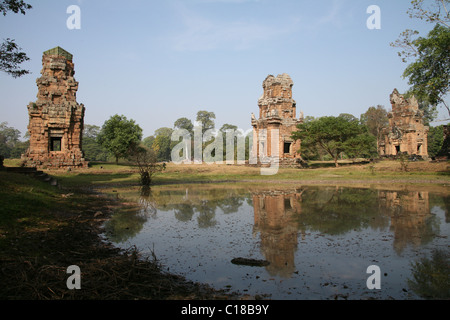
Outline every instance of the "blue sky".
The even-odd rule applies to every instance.
[[[23,65],[33,73],[17,79],[0,72],[0,122],[6,121],[24,134],[28,123],[27,104],[36,100],[37,89],[36,80],[40,76],[42,52],[59,45],[74,55],[75,77],[80,84],[76,100],[86,106],[85,124],[101,125],[113,114],[122,114],[135,120],[144,129],[144,137],[151,135],[160,127],[172,127],[177,118],[186,117],[194,121],[198,110],[213,111],[216,115],[216,128],[225,123],[233,124],[244,130],[250,129],[250,115],[258,112],[257,100],[262,94],[262,81],[270,74],[288,73],[294,81],[293,94],[298,111],[303,111],[305,116],[319,116],[349,113],[358,117],[371,106],[380,104],[390,109],[389,96],[395,87],[402,93],[408,89],[407,81],[401,77],[406,66],[397,55],[397,49],[389,46],[407,28],[419,30],[425,36],[430,25],[408,17],[406,12],[410,6],[410,0],[322,0],[318,1],[286,0],[137,0],[122,1],[101,0],[27,0],[33,7],[26,15],[12,14],[0,17],[0,37],[15,39],[31,59]],[[69,5],[78,5],[81,11],[81,29],[69,30],[65,24],[69,16],[66,12]],[[370,15],[366,11],[370,5],[378,5],[381,10],[381,30],[369,30],[365,24]],[[441,118],[445,118],[445,112],[441,109]]]

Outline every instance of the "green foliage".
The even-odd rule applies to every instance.
[[[409,84],[412,86],[410,91],[420,100],[426,100],[432,105],[436,105],[443,102],[443,97],[447,94],[449,89],[450,57],[450,28],[437,24],[429,34],[427,38],[421,37],[414,41],[414,45],[417,47],[418,55],[418,59],[407,67],[404,73],[404,77],[409,79]]]
[[[155,136],[151,135],[153,136],[149,136],[143,139],[142,144],[146,147],[150,149],[154,148],[153,147],[153,143],[155,139]]]
[[[415,95],[419,102],[422,102],[421,109],[424,111],[428,121],[432,121],[436,115],[435,107],[441,103],[445,106],[450,114],[450,109],[444,100],[449,88],[450,44],[450,17],[448,9],[449,0],[436,0],[432,1],[418,0],[412,0],[412,6],[408,11],[409,17],[419,19],[435,25],[432,31],[425,37],[414,38],[419,35],[419,31],[407,29],[400,36],[391,46],[400,48],[402,50],[398,54],[404,63],[411,59],[416,59],[405,70],[403,76],[408,79],[411,86],[409,93]]]
[[[104,124],[97,138],[98,143],[112,154],[116,159],[117,164],[119,158],[125,157],[129,154],[129,150],[134,146],[139,144],[142,138],[142,129],[132,119],[128,120],[125,116],[114,115],[108,120]]]
[[[25,15],[26,11],[24,10],[28,10],[32,8],[32,6],[26,3],[22,0],[2,0],[4,1],[0,1],[0,12],[5,16],[9,10],[15,13],[19,13],[19,10],[21,14]]]
[[[213,112],[203,111],[198,111],[196,121],[202,124],[202,134],[204,134],[207,130],[216,128],[215,127],[214,120],[216,117],[214,113]]]
[[[26,53],[19,51],[22,50],[14,41],[16,40],[8,38],[0,46],[0,70],[12,76],[12,77],[17,78],[30,73],[29,71],[24,69],[20,69],[20,65],[24,62],[29,60]]]
[[[29,145],[29,141],[20,141],[19,139],[21,134],[20,131],[12,127],[9,127],[7,122],[2,122],[0,125],[0,154],[5,158],[20,158],[23,153],[28,149]]]
[[[179,118],[179,119],[175,121],[174,126],[175,129],[184,129],[188,131],[188,132],[192,134],[194,126],[193,127],[192,121],[184,117],[183,118]]]
[[[330,155],[333,159],[337,167],[338,165],[337,161],[342,152],[348,153],[348,155],[366,155],[370,154],[373,147],[374,140],[367,133],[366,127],[361,125],[355,117],[350,117],[347,115],[337,117],[329,116],[320,118],[301,124],[297,126],[298,130],[291,135],[293,139],[302,141],[302,153],[312,154],[316,153],[315,149],[320,148]]]
[[[107,161],[108,155],[108,151],[99,144],[97,140],[98,136],[100,132],[100,127],[93,125],[85,125],[83,132],[83,140],[82,147],[84,154],[85,158],[89,161]]]
[[[377,105],[377,107],[371,106],[365,113],[361,115],[361,123],[367,127],[369,133],[370,133],[378,139],[380,139],[382,134],[383,129],[387,127],[389,123],[388,121],[387,112],[383,105]]]
[[[412,264],[412,279],[408,279],[408,284],[412,290],[416,292],[420,296],[427,299],[443,299],[448,300],[450,297],[450,261],[449,256],[445,251],[435,250],[432,255],[431,259],[424,258]]]
[[[154,151],[159,162],[160,161],[171,161],[171,151],[175,144],[175,143],[171,141],[171,136],[173,132],[173,129],[165,127],[161,127],[155,131],[155,137],[152,144],[152,148]]]
[[[373,189],[352,189],[332,187],[317,188],[315,187],[308,187],[302,193],[302,214],[297,216],[300,230],[306,231],[316,231],[333,235],[344,234],[351,230],[359,230],[380,223],[386,226],[388,219],[378,219],[379,213],[378,192]]]
[[[29,71],[24,69],[20,69],[20,64],[24,62],[29,60],[25,53],[19,50],[23,50],[16,44],[14,39],[7,38],[0,46],[0,70],[10,75],[15,78],[20,77],[26,74],[29,74]],[[19,13],[25,15],[26,11],[33,7],[22,0],[4,0],[0,2],[0,12],[5,16],[9,10],[15,13]]]
[[[360,134],[350,138],[344,143],[345,149],[345,153],[348,157],[353,158],[358,158],[362,157],[367,158],[371,158],[376,157],[378,151],[376,145],[376,138],[371,134],[364,132]]]
[[[444,136],[443,125],[435,127],[430,127],[428,135],[428,153],[430,157],[434,157],[438,155],[441,150],[444,140]]]

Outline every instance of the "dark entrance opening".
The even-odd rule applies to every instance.
[[[396,154],[399,154],[400,152],[400,146],[396,146],[395,148],[396,150]]]
[[[52,137],[50,140],[50,151],[61,151],[61,142],[62,138],[58,137]]]
[[[285,198],[284,200],[285,210],[290,209],[292,209],[290,198]]]
[[[284,145],[284,152],[285,154],[289,154],[290,152],[291,143],[289,142],[285,142]]]

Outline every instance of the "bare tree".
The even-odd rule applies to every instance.
[[[144,146],[133,146],[130,151],[130,157],[133,162],[137,165],[139,171],[140,177],[140,184],[143,186],[150,186],[155,175],[165,170],[167,165],[164,163],[158,163],[156,154],[153,150],[148,148]]]

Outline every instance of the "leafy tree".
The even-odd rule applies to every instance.
[[[375,137],[377,141],[377,148],[378,150],[379,142],[381,141],[383,129],[387,127],[389,123],[388,121],[387,112],[383,105],[377,105],[377,107],[371,106],[365,113],[361,115],[361,123],[367,127],[369,133]]]
[[[99,144],[97,140],[101,128],[99,126],[86,124],[83,130],[83,142],[82,147],[84,154],[85,158],[90,161],[107,161],[108,155],[108,151]]]
[[[450,115],[450,109],[445,103],[444,98],[448,92],[449,88],[450,72],[450,29],[438,24],[429,34],[427,38],[420,37],[415,42],[418,52],[418,57],[416,61],[408,66],[404,73],[404,77],[409,79],[409,84],[412,86],[410,90],[418,99],[427,101],[432,105],[444,104]]]
[[[28,10],[32,8],[32,6],[26,3],[22,0],[4,0],[0,2],[0,11],[4,16],[6,15],[8,11],[13,11],[11,12],[17,13],[19,12],[25,15],[26,11],[24,10]]]
[[[142,129],[132,119],[128,120],[125,116],[116,114],[106,121],[105,122],[97,138],[98,143],[111,153],[116,159],[116,165],[118,162],[119,158],[127,156],[131,148],[139,144],[142,138]]]
[[[20,143],[19,139],[21,134],[20,131],[12,127],[9,127],[7,122],[2,122],[0,125],[0,155],[4,156],[5,158],[9,158],[17,156],[17,151],[14,150],[16,146]],[[20,158],[20,153],[19,156]]]
[[[353,137],[349,139],[345,143],[345,152],[348,157],[353,158],[359,158],[361,157],[370,158],[377,156],[378,150],[376,141],[376,137],[369,133],[364,131],[362,127],[362,133]]]
[[[405,30],[400,36],[391,46],[401,48],[399,55],[405,63],[410,59],[416,60],[408,66],[404,72],[403,77],[409,79],[410,89],[410,93],[415,95],[419,101],[425,102],[421,105],[421,109],[435,106],[442,103],[447,109],[450,115],[450,109],[444,100],[449,88],[450,50],[450,16],[447,8],[450,3],[450,0],[436,0],[432,1],[418,0],[411,1],[412,7],[408,11],[410,17],[420,19],[435,24],[434,28],[429,33],[427,37],[414,38],[420,33],[415,30]],[[434,6],[425,6],[434,2]],[[430,113],[432,117],[433,112]]]
[[[172,143],[171,138],[173,131],[173,129],[165,127],[161,127],[155,131],[155,138],[153,142],[152,147],[156,154],[158,161],[171,161],[171,151],[173,147]]]
[[[444,136],[443,125],[435,127],[431,127],[429,128],[428,139],[428,153],[430,157],[434,157],[438,155],[441,150],[444,140]]]
[[[10,158],[15,159],[20,159],[22,154],[24,154],[28,149],[30,145],[29,139],[25,141],[19,141],[15,143],[13,148],[10,151]]]
[[[194,126],[193,127],[192,121],[184,117],[183,118],[179,118],[179,119],[175,121],[174,126],[175,129],[184,129],[188,131],[188,132],[192,134]]]
[[[155,139],[155,136],[151,135],[152,136],[149,136],[143,139],[142,143],[145,147],[149,149],[153,149],[153,143]]]
[[[355,147],[355,139],[361,134],[365,133],[364,127],[360,125],[359,121],[346,117],[340,117],[326,116],[304,123],[297,125],[298,131],[292,133],[292,137],[293,139],[302,141],[302,151],[306,150],[310,151],[318,146],[326,152],[333,158],[336,167],[338,167],[338,159],[341,154],[342,153],[347,151],[351,153]],[[361,143],[365,139],[359,139]]]
[[[186,130],[189,132],[191,139],[189,147],[188,145],[184,146],[187,148],[190,148],[191,152],[191,159],[192,157],[192,151],[194,148],[194,126],[192,122],[192,121],[187,118],[183,117],[176,120],[174,124],[174,128],[177,130]],[[187,158],[187,154],[185,155],[181,155],[180,153],[180,157]],[[174,146],[174,143],[172,141],[172,145],[171,150]]]
[[[358,122],[358,118],[357,118],[354,116],[350,114],[346,113],[341,113],[339,116],[339,118],[343,118],[344,119],[348,122],[353,122],[351,121]]]
[[[215,127],[214,119],[216,119],[216,117],[214,113],[213,112],[203,111],[198,111],[196,121],[202,124],[202,134],[204,134],[207,130],[212,129],[216,128]]]
[[[0,70],[10,75],[15,78],[20,77],[24,75],[29,73],[29,71],[24,69],[20,69],[20,64],[21,64],[29,59],[25,53],[20,51],[23,50],[17,45],[13,39],[7,38],[0,46]],[[33,7],[22,0],[4,0],[0,2],[0,12],[5,16],[9,10],[15,13],[19,13],[25,15],[26,11]]]

